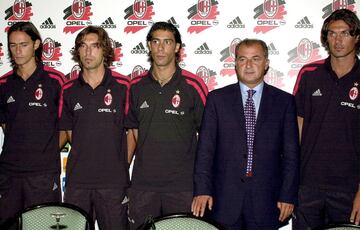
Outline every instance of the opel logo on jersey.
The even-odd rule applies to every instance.
[[[112,101],[112,95],[109,93],[107,93],[104,98],[104,102],[107,106],[111,105]]]
[[[352,87],[349,92],[349,96],[351,100],[355,100],[358,96],[359,92],[357,87]]]
[[[40,88],[38,88],[35,92],[35,96],[36,100],[40,100],[43,96],[43,90]]]
[[[180,96],[177,94],[175,94],[172,99],[171,102],[172,100],[172,104],[174,108],[175,108],[179,107],[181,100]]]

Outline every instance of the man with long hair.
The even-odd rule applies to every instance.
[[[109,68],[113,60],[114,54],[110,39],[106,31],[102,27],[88,26],[77,35],[73,52],[73,59],[80,64],[81,71],[78,77],[64,84],[60,108],[60,128],[67,132],[71,147],[66,169],[66,187],[64,197],[65,202],[76,205],[88,212],[92,218],[98,222],[99,229],[103,230],[126,229],[127,225],[127,199],[125,192],[128,185],[128,168],[126,150],[126,135],[123,122],[126,111],[126,102],[129,79],[113,71]]]
[[[360,64],[357,54],[359,54],[360,22],[355,13],[346,9],[335,10],[324,22],[321,31],[321,40],[322,44],[328,52],[329,57],[306,65],[300,70],[294,90],[297,106],[297,114],[301,137],[301,157],[299,202],[295,210],[294,229],[301,230],[336,222],[346,222],[350,221],[359,224],[360,220],[360,189],[359,185],[360,159],[359,109],[360,101],[359,93],[360,73]]]
[[[64,75],[56,70],[43,65],[41,61],[42,51],[42,42],[39,32],[31,22],[19,22],[10,27],[7,35],[9,56],[14,69],[0,78],[0,120],[4,133],[4,142],[2,152],[0,156],[0,223],[7,221],[23,208],[46,202],[61,202],[61,196],[59,179],[60,173],[60,146],[65,142],[63,137],[59,144],[58,119],[58,108],[61,91],[61,87],[64,82]]]

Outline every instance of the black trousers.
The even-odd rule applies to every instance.
[[[152,217],[154,218],[159,216],[168,215],[181,212],[182,213],[191,213],[191,205],[193,194],[192,192],[158,192],[144,191],[132,189],[129,189],[129,224],[130,230],[134,230],[141,226],[145,222],[147,218]]]
[[[331,223],[340,222],[349,222],[351,214],[353,200],[355,196],[355,193],[348,192],[341,192],[333,191],[321,190],[314,188],[302,186],[299,190],[299,200],[298,205],[295,209],[295,220],[293,217],[293,230],[305,230],[312,229],[316,227]]]
[[[85,211],[91,216],[94,221],[96,220],[98,224],[100,230],[127,230],[127,213],[128,199],[126,195],[126,188],[99,189],[84,189],[80,188],[66,187],[64,198],[64,201],[67,203],[73,204],[81,208]]]
[[[61,202],[61,194],[59,173],[48,173],[43,175],[33,175],[29,176],[23,175],[12,175],[0,174],[0,225],[5,224],[7,229],[17,229],[17,224],[12,224],[15,220],[14,218],[25,208],[35,205],[48,202]]]

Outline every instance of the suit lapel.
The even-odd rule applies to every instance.
[[[244,110],[244,106],[242,101],[242,97],[239,84],[235,84],[232,90],[233,90],[233,93],[230,95],[233,97],[228,99],[233,101],[232,105],[234,112],[235,117],[236,115],[236,119],[238,122],[239,127],[241,132],[246,136],[245,123]]]
[[[267,84],[265,82],[261,98],[259,110],[256,123],[255,132],[255,133],[259,132],[260,129],[263,122],[265,121],[266,117],[270,115],[270,111],[273,103],[274,98],[273,98],[271,90]]]

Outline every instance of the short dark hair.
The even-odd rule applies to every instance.
[[[175,40],[176,43],[180,44],[179,49],[179,50],[176,54],[176,60],[177,62],[180,61],[180,51],[182,47],[182,44],[181,35],[178,29],[171,23],[163,21],[161,21],[153,24],[148,33],[146,38],[146,42],[148,42],[152,40],[153,38],[153,33],[158,30],[163,30],[171,32],[174,36]],[[150,62],[152,62],[151,52],[148,53],[148,54]]]
[[[73,58],[72,58],[75,62],[79,63],[80,66],[82,66],[80,59],[79,49],[82,44],[83,40],[83,38],[87,35],[91,33],[97,34],[100,47],[103,49],[104,63],[105,66],[107,67],[111,66],[112,62],[114,59],[114,50],[112,46],[112,42],[106,30],[101,27],[95,26],[89,26],[85,28],[77,35],[77,36],[75,40],[75,46],[71,53],[72,53]]]
[[[9,29],[7,35],[8,49],[8,53],[11,64],[13,67],[17,64],[12,59],[9,41],[10,36],[13,32],[20,31],[26,33],[31,39],[34,43],[37,40],[41,41],[40,42],[39,46],[35,52],[35,60],[40,63],[42,56],[43,46],[41,37],[39,32],[35,26],[29,21],[25,21],[27,22],[18,22],[12,25]]]
[[[252,39],[246,38],[238,43],[235,48],[235,56],[237,59],[237,52],[240,48],[242,45],[249,46],[253,45],[258,44],[263,48],[265,58],[268,59],[268,49],[267,45],[263,40],[257,39]]]
[[[258,44],[261,46],[264,52],[264,56],[267,60],[268,58],[268,49],[267,45],[263,40],[257,39],[252,39],[246,38],[238,43],[235,48],[235,57],[237,60],[238,50],[239,50],[241,46],[250,46]],[[264,75],[266,75],[269,69],[269,67],[265,70]]]
[[[349,30],[351,36],[356,36],[360,34],[360,23],[359,19],[355,13],[350,10],[346,9],[340,9],[335,11],[327,18],[326,18],[323,24],[321,31],[321,42],[324,48],[329,52],[329,47],[327,38],[329,25],[333,22],[336,21],[341,20],[345,22],[350,28],[350,32]],[[356,49],[356,54],[360,54],[360,42],[358,41],[357,40]]]

